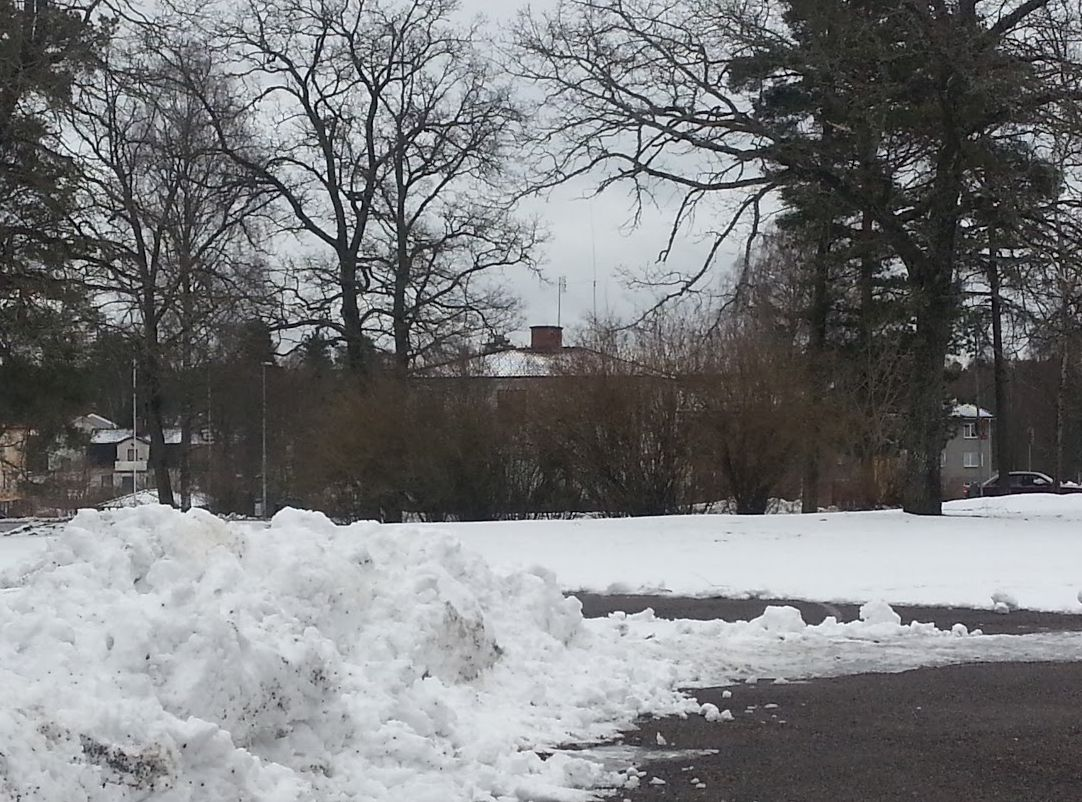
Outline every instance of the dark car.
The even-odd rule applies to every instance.
[[[1011,471],[1008,478],[1008,487],[1004,489],[1000,487],[998,474],[980,484],[974,483],[966,486],[966,498],[972,498],[982,496],[993,496],[1028,493],[1077,493],[1082,492],[1082,487],[1072,484],[1064,484],[1057,488],[1055,480],[1046,474],[1034,471]]]

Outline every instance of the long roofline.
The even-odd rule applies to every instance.
[[[511,346],[447,360],[417,369],[411,373],[411,377],[429,379],[485,378],[551,378],[560,376],[560,373],[546,374],[529,374],[502,376],[480,373],[472,374],[468,372],[446,374],[432,373],[446,367],[466,366],[493,356],[510,353],[519,353],[537,357],[544,360],[577,354],[587,354],[634,368],[637,373],[660,377],[673,378],[669,375],[646,365],[585,346],[563,346],[559,351],[539,351],[529,347]]]

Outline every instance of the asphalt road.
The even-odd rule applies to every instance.
[[[710,723],[699,717],[645,721],[625,741],[654,748],[658,732],[668,741],[667,749],[711,749],[718,754],[648,763],[640,789],[616,795],[634,802],[967,802],[1075,802],[1082,799],[1082,663],[1063,664],[989,664],[916,670],[899,674],[872,674],[783,685],[736,686],[730,699],[721,698],[721,689],[698,690],[696,698],[734,711],[734,721]],[[655,776],[665,784],[650,784]]]
[[[699,716],[641,721],[639,729],[626,734],[625,742],[648,750],[715,750],[715,754],[647,761],[640,788],[616,793],[615,799],[645,802],[1082,802],[1082,663],[1001,663],[922,669],[896,674],[871,674],[778,685],[768,682],[733,686],[726,700],[723,688],[695,689],[694,697],[734,712],[733,722],[708,722]],[[606,597],[578,594],[588,615],[603,615],[618,608],[631,613],[649,606],[661,617],[744,619],[758,615],[767,604],[787,603],[799,607],[810,624],[834,614],[844,621],[856,617],[857,608],[786,600],[685,599],[670,597]],[[942,627],[958,622],[990,632],[1020,633],[1082,628],[1082,616],[1017,611],[1005,616],[978,609],[895,607],[904,620],[934,621]],[[658,733],[668,742],[659,748]]]

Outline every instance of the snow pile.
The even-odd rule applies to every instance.
[[[643,662],[611,626],[592,632],[584,628],[577,600],[563,598],[553,578],[542,572],[499,577],[448,538],[397,531],[392,538],[370,523],[340,529],[318,514],[284,511],[263,531],[231,526],[199,510],[183,514],[158,506],[106,513],[82,511],[29,571],[0,581],[0,677],[6,703],[0,711],[0,799],[46,800],[209,800],[408,800],[586,799],[586,792],[569,789],[622,784],[629,777],[562,753],[543,761],[539,749],[566,741],[604,738],[643,712],[670,713],[698,709],[674,690],[678,672],[668,661]]]

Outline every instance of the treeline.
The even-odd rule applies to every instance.
[[[223,452],[206,472],[215,494],[250,480],[251,425],[265,375],[269,390],[304,363],[335,377],[328,390],[307,374],[275,408],[294,414],[280,434],[312,431],[301,421],[334,415],[338,438],[363,428],[385,469],[350,467],[324,479],[327,508],[448,511],[453,500],[538,492],[518,469],[488,491],[425,478],[425,461],[406,459],[411,436],[454,453],[471,417],[438,417],[412,389],[419,370],[503,333],[516,321],[507,272],[536,270],[544,233],[521,208],[522,198],[577,179],[631,194],[633,215],[658,198],[675,198],[673,226],[656,265],[640,277],[657,291],[658,305],[640,316],[638,331],[665,333],[637,357],[667,378],[687,429],[701,439],[693,485],[715,470],[725,477],[710,490],[755,499],[778,444],[797,470],[805,510],[816,510],[839,459],[854,461],[868,502],[881,496],[883,465],[899,463],[893,492],[911,513],[940,512],[940,455],[950,432],[951,364],[990,362],[1000,474],[1020,464],[1019,424],[1010,389],[1011,357],[1055,365],[1052,470],[1060,481],[1071,475],[1082,302],[1078,168],[1081,141],[1082,11],[1070,0],[932,2],[763,0],[740,3],[564,0],[551,12],[526,12],[501,33],[463,19],[453,0],[303,1],[267,0],[156,12],[118,2],[0,2],[0,421],[59,427],[107,362],[116,388],[135,370],[142,426],[160,454],[167,428],[217,429]],[[651,457],[650,434],[604,435],[569,440],[547,477],[574,474],[535,506],[664,507],[711,495],[704,488],[656,505],[645,492],[584,490],[591,464],[614,486],[634,485],[637,472],[671,470],[673,486],[687,485],[678,464]],[[716,288],[716,261],[739,249],[734,279],[690,319],[679,307]],[[162,502],[185,501],[197,469],[181,463],[178,489],[163,463],[154,468]],[[674,264],[673,244],[692,235],[707,240],[707,255],[699,266]],[[574,430],[575,415],[551,409],[548,439]],[[291,453],[276,463],[300,474],[305,442],[289,440]],[[537,453],[540,436],[509,432],[497,439]],[[628,425],[665,417],[626,409]],[[638,453],[639,466],[618,466],[621,455]],[[618,392],[598,409],[620,409]]]
[[[116,374],[137,373],[141,427],[161,454],[167,429],[178,425],[186,435],[205,423],[206,405],[191,378],[226,367],[249,320],[287,342],[331,340],[357,381],[388,367],[403,375],[416,363],[509,327],[516,305],[504,288],[504,270],[533,270],[540,236],[536,223],[518,212],[518,158],[527,118],[477,25],[459,22],[452,2],[374,3],[265,0],[202,10],[153,10],[122,3],[4,2],[0,4],[0,366],[0,421],[54,429],[66,415],[47,417],[40,403],[57,405],[76,392],[77,364],[100,349],[119,359]],[[162,502],[174,504],[189,492],[182,464],[179,491],[164,461],[156,460],[153,479]],[[258,383],[235,389],[258,398]]]
[[[831,384],[822,397],[812,393],[817,378],[806,362],[807,325],[800,253],[780,234],[752,259],[742,294],[723,308],[686,305],[645,325],[624,329],[601,325],[580,333],[578,346],[551,354],[543,374],[533,376],[485,370],[486,352],[461,352],[442,367],[402,376],[389,360],[360,382],[349,368],[347,355],[328,341],[309,336],[289,357],[275,356],[272,332],[261,322],[246,323],[228,337],[236,346],[199,371],[166,376],[167,397],[181,384],[197,400],[197,422],[207,444],[193,450],[193,486],[216,512],[251,514],[261,500],[264,421],[269,509],[291,506],[320,509],[339,519],[494,520],[584,513],[617,516],[728,510],[762,514],[776,499],[806,496],[806,464],[811,454],[822,460],[817,495],[823,505],[868,508],[899,504],[905,484],[900,444],[905,422],[896,412],[906,389],[893,355],[879,366],[842,358],[830,368]],[[1018,468],[1046,469],[1056,455],[1058,360],[1041,354],[1008,362]],[[131,418],[131,396],[125,343],[118,339],[112,360],[105,340],[95,343],[95,359],[83,366],[80,403],[120,423]],[[953,362],[946,372],[953,396],[968,403],[992,397],[995,385],[992,361]],[[1082,472],[1082,403],[1073,391],[1066,412],[1067,478]],[[878,406],[869,409],[863,380],[875,374]],[[1077,371],[1071,373],[1069,388],[1079,387]]]

